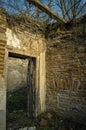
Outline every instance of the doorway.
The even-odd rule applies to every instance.
[[[13,122],[16,123],[15,120],[18,122],[18,120],[23,119],[26,113],[25,120],[27,120],[26,117],[29,118],[34,118],[36,109],[36,58],[32,57],[29,57],[24,55],[20,55],[15,53],[9,53],[8,57],[8,61],[7,76],[7,110],[13,119],[9,119],[10,122],[8,123],[8,117],[7,118],[7,124],[13,123]],[[20,117],[18,118],[17,116],[18,116]],[[18,115],[16,115],[17,114],[18,112]],[[7,115],[8,116],[8,113]]]

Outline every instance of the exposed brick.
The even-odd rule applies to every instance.
[[[78,42],[78,46],[77,43],[73,43],[73,41],[69,40],[71,41],[64,40],[64,44],[62,40],[58,43],[56,39],[58,37],[56,37],[52,39],[48,39],[51,45],[47,44],[46,59],[46,69],[47,73],[46,73],[47,91],[47,100],[46,98],[47,109],[51,109],[56,111],[62,113],[64,117],[68,115],[69,115],[70,118],[77,117],[75,116],[76,114],[80,117],[82,117],[82,121],[84,118],[85,111],[86,105],[86,71],[86,50],[85,52],[86,46],[82,44],[79,44],[79,39]],[[55,43],[58,46],[54,47],[54,45]],[[84,39],[83,42],[85,42]],[[53,43],[54,40],[54,44]]]

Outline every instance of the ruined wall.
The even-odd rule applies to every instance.
[[[20,57],[22,56],[27,58],[25,59],[29,59],[29,57],[34,57],[40,60],[36,60],[39,62],[36,62],[38,67],[41,67],[38,64],[42,65],[40,63],[41,55],[44,55],[45,51],[45,44],[43,36],[39,35],[39,34],[37,35],[36,33],[34,34],[31,33],[29,29],[27,30],[25,22],[24,24],[23,22],[21,26],[16,22],[13,30],[8,26],[6,33],[7,41],[7,45],[8,55],[10,54],[8,53],[14,53],[14,55],[17,54],[15,55],[20,55]],[[23,60],[18,58],[17,59],[13,59],[9,57],[8,56],[7,62],[8,63],[7,68],[7,88],[16,88],[21,86],[22,87],[25,83],[25,87],[27,82],[26,80],[27,76],[27,70],[28,60],[24,60],[23,58]],[[36,71],[40,71],[41,68],[36,68]],[[37,85],[38,87],[38,82],[37,80],[39,79],[36,79]],[[40,77],[40,74],[37,76]],[[22,26],[23,24],[23,28]],[[42,87],[42,84],[41,85]]]
[[[36,59],[36,82],[35,80],[36,88],[36,114],[40,113],[40,112],[45,110],[45,94],[46,90],[45,77],[45,57],[46,45],[44,35],[36,29],[33,20],[31,24],[30,25],[30,21],[25,22],[22,17],[16,16],[14,17],[16,18],[12,18],[12,16],[9,16],[9,19],[7,14],[7,21],[8,27],[7,25],[6,32],[7,44],[6,49],[8,53],[8,55],[10,54],[15,55],[19,57],[25,57],[27,59],[33,57]],[[20,65],[20,59],[17,64],[16,60],[16,65],[14,65],[13,66],[14,61],[9,61],[9,57],[7,60],[7,67],[8,73],[7,78],[9,81],[8,86],[8,88],[11,83],[11,87],[14,82],[14,87],[15,83],[17,83],[21,85],[22,87],[24,84],[26,79],[25,74],[25,72],[27,77],[27,73],[25,71],[23,74],[24,67],[23,69],[21,73],[20,72],[21,67],[18,66],[19,63]],[[12,67],[15,68],[15,66],[16,66],[16,70],[11,70],[16,73],[14,75],[16,78],[13,78],[9,75],[9,71],[11,75],[12,73],[12,72],[8,70],[12,68]],[[17,77],[15,76],[17,72],[19,76],[18,79],[20,80],[16,80],[17,82],[15,82],[15,80]],[[22,61],[24,65],[27,66],[25,62],[27,61]],[[34,28],[35,30],[33,31],[32,32],[30,28]],[[12,81],[8,79],[11,77]],[[22,79],[23,78],[25,78],[23,81],[22,83]]]
[[[4,77],[5,79],[5,56],[6,50],[5,52],[6,44],[6,33],[5,35],[6,29],[6,13],[5,15],[6,12],[2,9],[0,7],[0,75]]]
[[[10,59],[9,54],[22,56],[26,58],[27,59],[30,57],[35,57],[36,59],[36,87],[36,114],[37,114],[45,110],[45,94],[46,90],[45,77],[45,54],[46,46],[44,36],[39,33],[36,33],[36,29],[35,32],[31,32],[29,29],[29,21],[27,22],[28,24],[27,24],[19,18],[19,20],[14,20],[10,17],[8,20],[8,15],[4,10],[0,8],[0,77],[1,75],[0,82],[0,122],[0,130],[5,130],[6,128],[6,97],[7,83],[8,85],[9,90],[11,86],[15,87],[15,84],[20,84],[18,85],[22,86],[25,84],[26,80],[25,74],[26,72],[27,61],[25,60],[16,60]],[[9,22],[11,18],[11,20],[12,26]],[[3,77],[4,79],[1,78]],[[22,68],[23,66],[23,70]],[[15,69],[16,67],[16,71]],[[21,74],[20,72],[21,70]],[[15,81],[16,79],[16,83]],[[9,85],[10,83],[10,87]]]
[[[72,41],[70,36],[69,34],[65,40],[65,34],[62,39],[58,40],[58,35],[53,38],[52,39],[48,39],[47,45],[46,58],[46,77],[47,95],[46,100],[47,110],[53,110],[59,112],[59,114],[63,116],[63,117],[67,117],[72,119],[76,119],[78,121],[82,121],[84,124],[86,120],[86,41],[83,36],[83,38],[79,38],[75,40],[73,38]],[[59,35],[60,37],[61,35],[61,34]]]
[[[5,130],[6,128],[6,91],[5,76],[5,71],[6,69],[5,62],[6,54],[5,56],[6,52],[5,50],[6,44],[6,34],[5,36],[6,28],[6,19],[5,14],[6,12],[2,9],[0,9],[0,130]]]
[[[0,74],[0,130],[6,130],[6,85],[3,78],[2,78]]]
[[[14,25],[13,29],[9,26],[8,25],[6,33],[7,41],[7,48],[6,46],[9,55],[9,53],[13,54],[11,53],[18,55],[23,56],[27,58],[29,57],[33,57],[36,58],[36,95],[37,93],[36,101],[37,99],[36,104],[36,112],[37,114],[46,109],[45,104],[45,95],[46,91],[45,76],[45,56],[46,46],[44,36],[37,33],[32,33],[29,29],[26,23],[22,23],[21,25],[21,20],[19,25],[16,21],[15,23],[15,27]],[[8,62],[7,69],[9,68],[9,60],[6,62]],[[15,78],[14,79],[13,77],[12,82],[15,82]],[[10,79],[9,84],[11,84],[11,80]],[[11,63],[10,65],[11,67],[13,63]],[[10,77],[8,76],[7,76],[8,78]],[[8,74],[9,76],[9,73]],[[27,77],[27,74],[26,75]],[[23,83],[24,85],[24,82]],[[8,86],[9,88],[9,85]]]
[[[30,21],[25,22],[21,20],[23,19],[22,17],[18,19],[15,17],[13,20],[13,25],[11,21],[10,23],[9,21],[12,20],[11,15],[9,19],[8,19],[8,26],[6,30],[7,43],[7,47],[9,51],[9,52],[16,53],[24,55],[33,57],[37,57],[40,56],[41,53],[45,52],[45,41],[44,36],[43,34],[39,34],[35,29],[35,32],[33,32],[29,29],[32,28],[32,26],[34,26],[33,22],[31,25],[28,25],[31,23],[29,23]],[[30,26],[30,28],[28,27]]]

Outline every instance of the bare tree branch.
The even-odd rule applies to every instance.
[[[66,23],[67,21],[59,16],[59,15],[55,13],[47,6],[43,4],[38,0],[27,0],[27,1],[32,3],[33,4],[46,13],[52,18],[56,19],[57,20],[61,23]]]

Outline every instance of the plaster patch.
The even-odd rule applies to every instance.
[[[20,42],[18,38],[16,36],[14,32],[12,32],[12,30],[8,28],[7,27],[6,33],[7,41],[7,45],[12,46],[16,48],[20,48]]]

